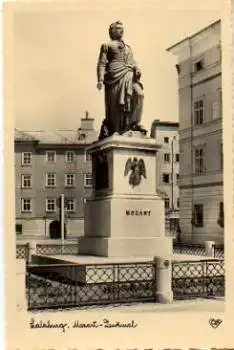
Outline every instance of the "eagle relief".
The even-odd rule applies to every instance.
[[[139,159],[139,160],[135,157],[134,156],[133,161],[130,157],[127,161],[125,165],[124,177],[125,175],[126,177],[131,170],[131,172],[129,178],[129,184],[133,187],[138,186],[141,182],[142,175],[145,179],[146,177],[146,173],[145,164],[143,159]]]

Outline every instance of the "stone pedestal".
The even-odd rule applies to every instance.
[[[214,250],[215,242],[213,241],[205,241],[205,246],[206,256],[210,257],[214,257]]]
[[[171,284],[172,268],[171,261],[164,258],[160,258],[156,257],[155,256],[154,261],[156,268],[156,301],[160,303],[172,303],[173,301],[173,294]]]
[[[16,281],[16,284],[17,288],[16,295],[17,311],[24,311],[24,313],[27,309],[26,291],[25,289],[26,269],[26,265],[24,260],[20,259],[18,260],[17,261]]]
[[[92,156],[93,175],[94,187],[92,196],[86,200],[85,208],[84,237],[80,238],[80,255],[91,255],[109,257],[142,257],[167,256],[172,254],[172,238],[165,237],[164,202],[156,192],[156,153],[161,146],[155,140],[142,135],[138,132],[129,132],[123,135],[114,135],[99,142],[93,143],[87,150]]]
[[[35,253],[36,255],[36,249],[37,243],[35,242],[29,242],[28,245],[28,262],[31,263],[32,261],[32,257]]]

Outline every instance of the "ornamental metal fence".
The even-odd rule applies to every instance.
[[[156,279],[155,264],[152,262],[141,262],[137,263],[102,264],[89,265],[59,264],[53,265],[32,265],[27,266],[26,281],[26,287],[28,303],[28,310],[58,308],[63,308],[78,307],[92,305],[123,303],[149,301],[155,301],[156,295]]]
[[[49,255],[77,255],[79,252],[79,245],[77,244],[64,244],[66,245],[58,244],[52,244],[54,245],[48,244],[38,244],[36,247],[36,254]]]
[[[225,293],[225,277],[224,260],[200,260],[198,261],[181,261],[172,263],[172,287],[174,299],[185,299],[201,297],[202,298],[219,297],[223,297]]]
[[[224,246],[215,246],[214,249],[214,256],[215,258],[219,258],[224,259]]]
[[[29,252],[28,248],[28,244],[22,244],[20,245],[16,245],[16,257],[17,259],[21,259],[28,260],[28,256]]]
[[[65,245],[59,244],[37,244],[36,247],[36,254],[49,255],[75,255],[79,254],[79,246],[78,242],[73,244],[63,244]],[[29,245],[27,244],[17,244],[16,247],[16,258],[19,259],[23,259],[28,260],[29,254]]]
[[[176,254],[182,254],[195,255],[206,256],[206,252],[205,247],[203,244],[190,244],[174,242],[173,245],[173,253]]]

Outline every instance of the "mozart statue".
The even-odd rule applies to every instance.
[[[102,45],[100,51],[97,68],[97,78],[98,80],[97,87],[100,91],[105,86],[105,102],[106,116],[101,128],[99,139],[112,135],[114,132],[121,133],[130,130],[134,130],[146,133],[146,131],[140,124],[142,113],[144,96],[143,91],[143,86],[140,81],[141,73],[133,57],[133,53],[130,46],[125,43],[122,38],[124,31],[123,24],[119,21],[111,24],[109,28],[110,42]]]

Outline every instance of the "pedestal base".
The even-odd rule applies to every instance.
[[[161,292],[156,292],[156,302],[165,304],[169,304],[173,303],[173,293],[172,291],[167,293]]]
[[[81,238],[80,243],[80,255],[90,255],[108,257],[147,257],[152,260],[154,256],[164,256],[166,257],[171,255],[172,247],[172,238],[168,237],[138,237],[132,238],[120,237],[116,238],[108,237],[90,237],[86,236]]]

